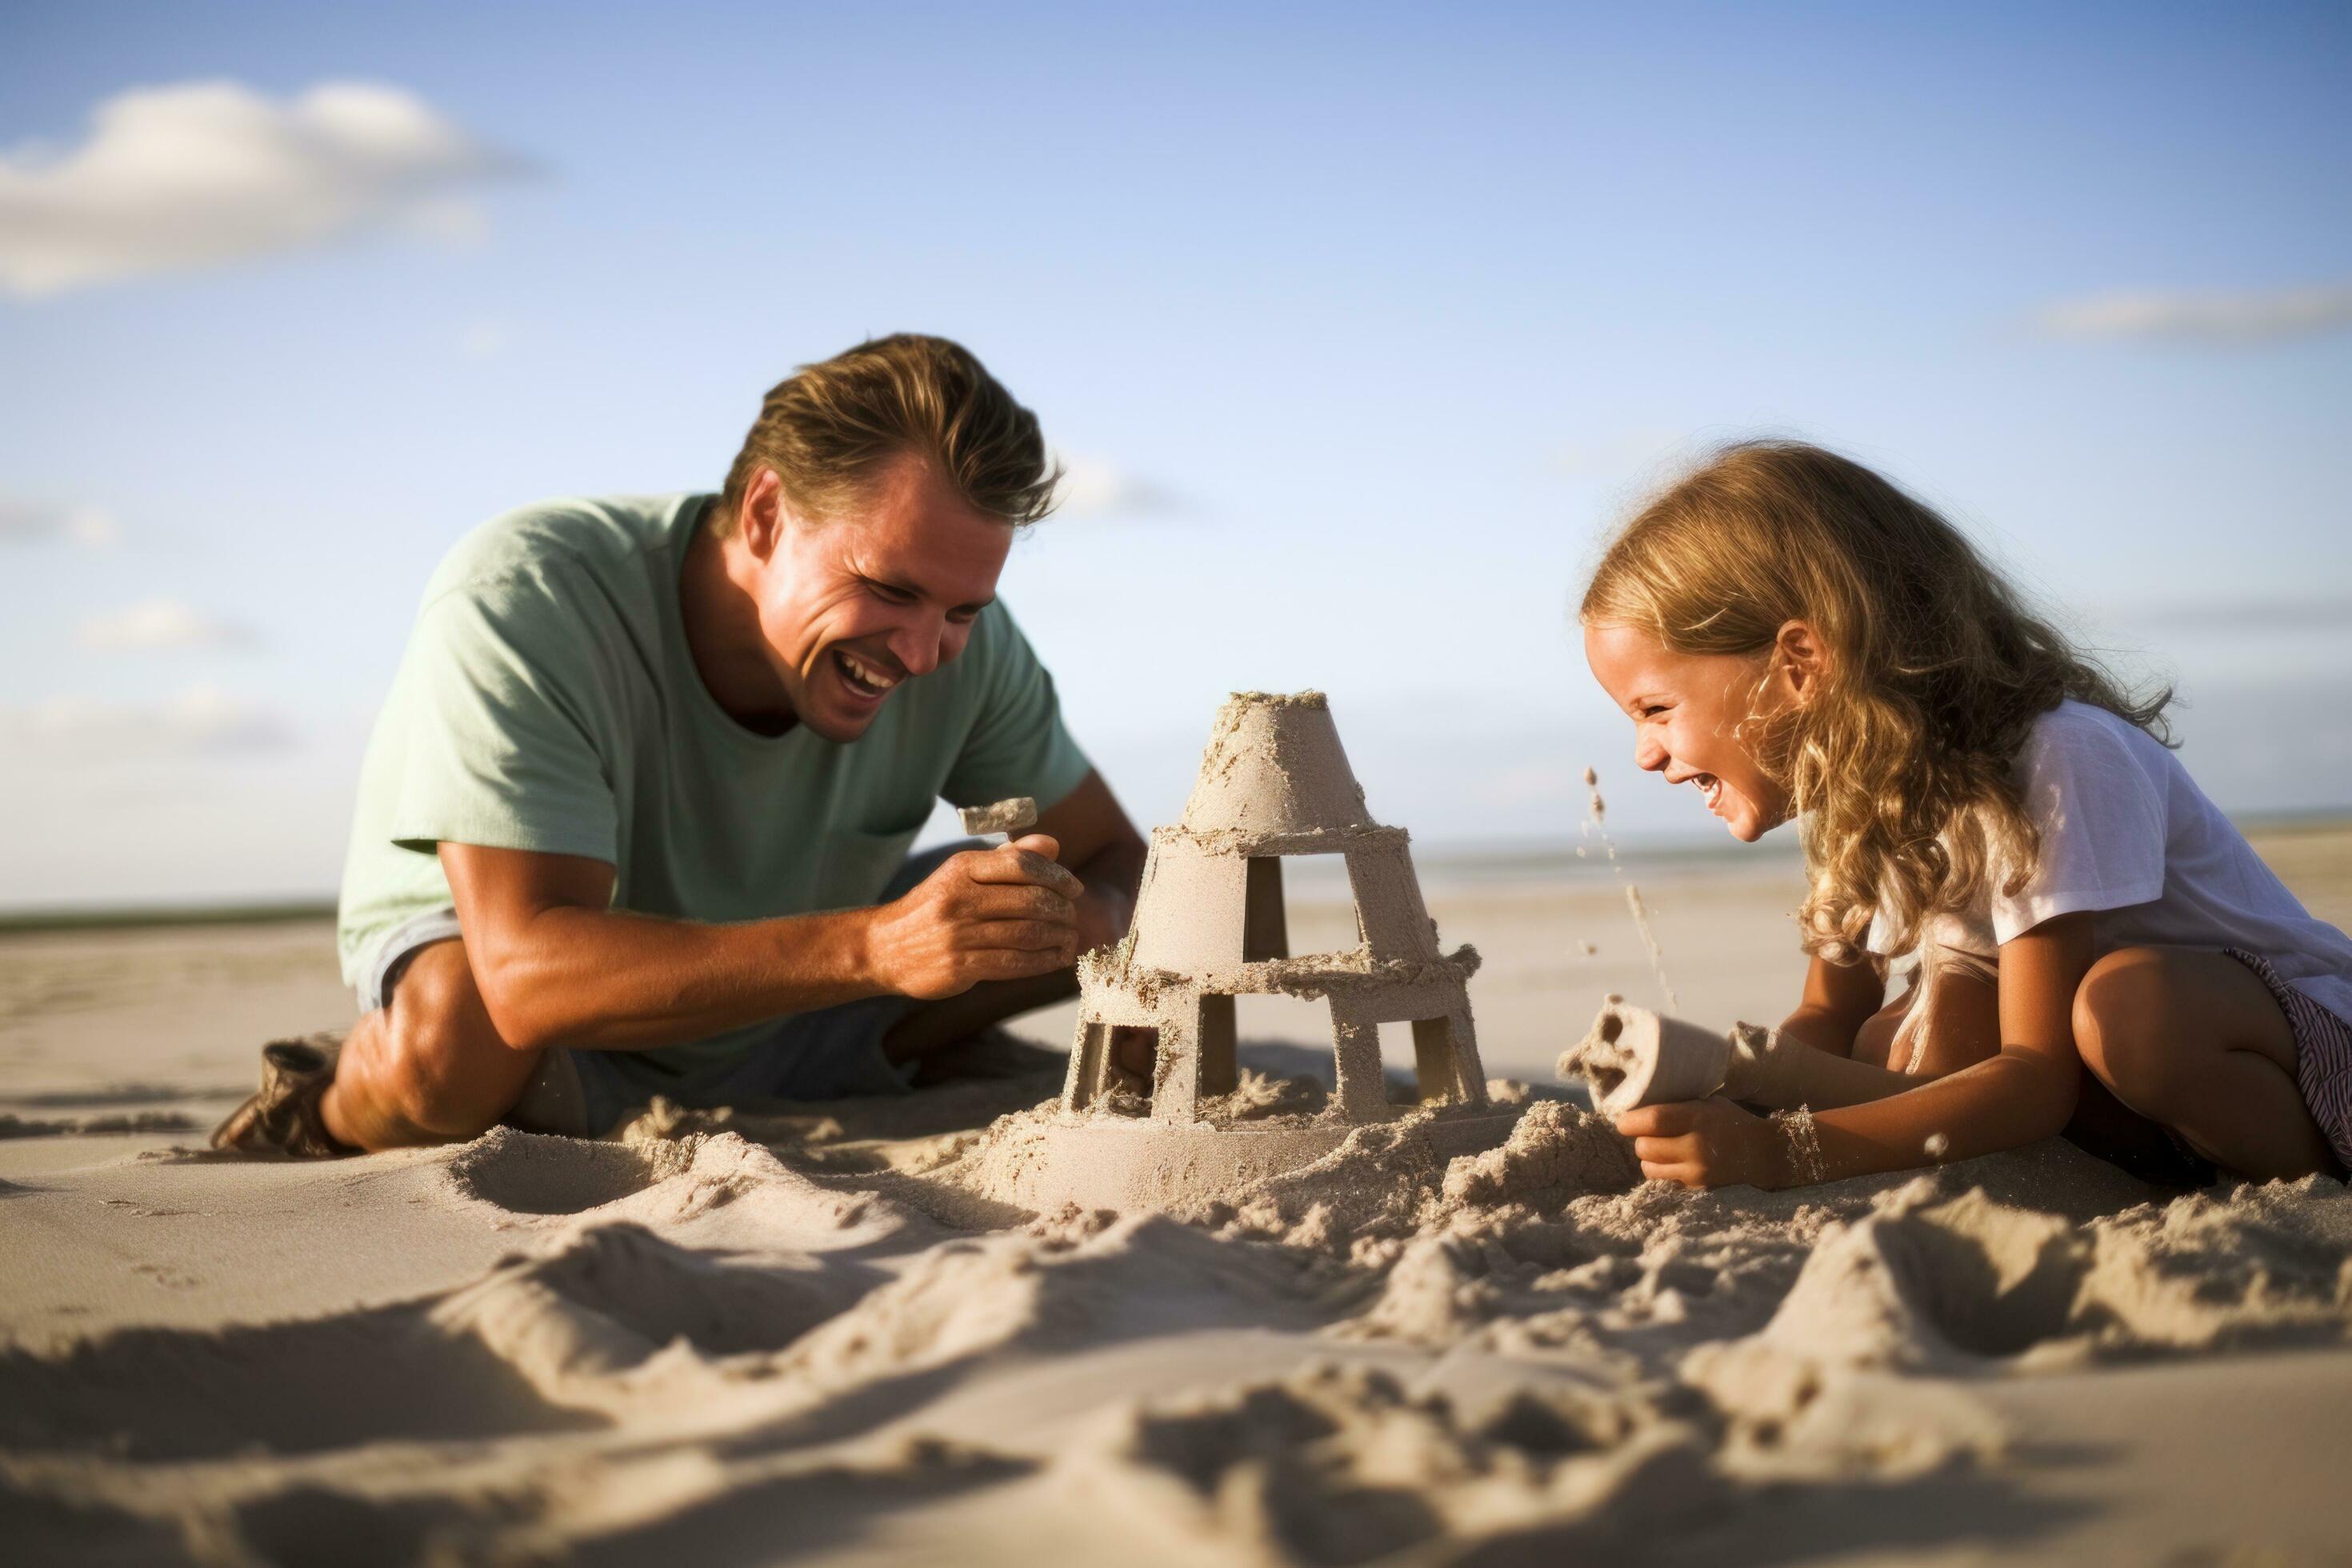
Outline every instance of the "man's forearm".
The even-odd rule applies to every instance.
[[[478,957],[477,980],[502,1038],[518,1049],[558,1045],[573,1048],[631,1049],[678,1044],[759,1021],[880,994],[887,988],[876,977],[869,943],[872,910],[858,910],[725,924],[707,924],[616,911],[558,906],[542,910]]]
[[[1066,967],[1025,979],[984,983],[959,996],[915,1006],[885,1035],[882,1047],[890,1061],[906,1061],[966,1037],[1004,1017],[1060,1003],[1078,992],[1074,968]],[[1078,951],[1118,941],[1129,928],[1147,849],[1139,843],[1114,843],[1072,870],[1085,885],[1077,900]]]
[[[1119,941],[1129,931],[1147,854],[1146,847],[1138,842],[1119,842],[1105,847],[1082,866],[1071,868],[1086,887],[1079,899],[1081,950]]]

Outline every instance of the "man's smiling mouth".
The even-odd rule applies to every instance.
[[[904,677],[887,671],[877,664],[863,660],[845,649],[837,648],[833,651],[835,668],[854,696],[871,701],[877,701],[898,684]]]

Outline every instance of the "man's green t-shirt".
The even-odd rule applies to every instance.
[[[588,857],[615,867],[614,909],[717,923],[874,904],[940,798],[963,806],[1025,794],[1050,806],[1083,780],[1090,766],[1062,724],[1053,683],[1001,602],[981,611],[961,657],[898,686],[857,741],[835,744],[799,724],[780,736],[761,736],[728,717],[702,682],[684,637],[679,592],[686,549],[712,496],[552,500],[495,518],[459,543],[436,570],[365,757],[341,891],[338,941],[346,982],[359,984],[379,942],[399,923],[452,903],[435,848],[442,841]],[[741,1055],[763,1026],[646,1054],[684,1073]]]

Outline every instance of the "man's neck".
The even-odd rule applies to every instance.
[[[781,735],[798,722],[788,696],[770,665],[767,645],[759,622],[757,599],[750,580],[751,563],[736,540],[718,500],[710,503],[688,541],[680,582],[680,605],[684,633],[698,675],[721,710],[743,727],[763,735]]]

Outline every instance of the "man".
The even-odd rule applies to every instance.
[[[468,1138],[496,1124],[593,1136],[657,1092],[688,1104],[895,1091],[921,1054],[1070,991],[1075,954],[1123,934],[1146,847],[1062,725],[1052,683],[995,594],[1013,531],[1046,512],[1054,483],[1035,417],[956,343],[902,334],[803,368],[770,393],[719,495],[552,501],[497,518],[457,545],[435,574],[365,760],[341,897],[338,943],[363,1013],[339,1050],[281,1041],[265,1050],[264,1089],[214,1135],[221,1146],[322,1155]],[[1040,804],[1035,832],[1003,847],[906,858],[938,798],[970,806],[1024,795]]]

